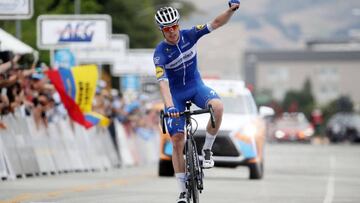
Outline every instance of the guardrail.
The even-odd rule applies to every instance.
[[[131,166],[155,162],[158,157],[158,136],[153,136],[151,140],[146,140],[141,137],[142,136],[127,134],[123,125],[114,119],[115,131],[115,140],[119,150],[116,150],[112,139],[108,129],[98,127],[94,127],[88,130],[79,125],[68,120],[61,120],[55,123],[49,123],[47,128],[43,128],[37,129],[34,121],[32,117],[17,117],[13,115],[6,115],[1,121],[8,127],[5,129],[0,129],[0,178],[8,180],[31,176],[72,172],[80,172],[106,170],[114,168]]]

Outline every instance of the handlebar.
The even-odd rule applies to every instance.
[[[188,116],[202,114],[206,113],[210,113],[210,117],[211,123],[212,128],[215,128],[215,121],[214,112],[212,106],[213,105],[208,105],[208,107],[207,109],[193,110],[186,110],[182,112],[179,113],[181,117],[182,116]],[[164,134],[166,133],[165,122],[165,118],[170,117],[169,115],[162,110],[160,112],[160,120],[162,128],[163,135]]]

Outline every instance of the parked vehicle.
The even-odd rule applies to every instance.
[[[297,113],[283,113],[279,118],[275,119],[273,124],[272,127],[270,135],[270,141],[310,141],[312,137],[314,134],[314,129],[310,122],[307,119],[304,114],[300,112],[295,112]]]
[[[332,143],[333,142],[339,142],[349,140],[347,141],[354,142],[359,142],[360,140],[360,115],[359,115],[355,113],[348,113],[340,112],[342,113],[337,113],[330,118],[326,126],[326,135]]]
[[[236,167],[241,165],[249,167],[249,179],[262,179],[264,172],[264,149],[266,128],[265,122],[262,116],[273,114],[273,110],[268,107],[262,107],[259,115],[258,110],[250,91],[244,85],[243,81],[215,80],[206,80],[205,83],[216,91],[220,95],[224,105],[224,113],[221,127],[212,149],[215,166],[228,167]],[[171,162],[172,148],[170,136],[162,133],[161,138],[160,148],[159,176],[172,176],[174,173]],[[198,148],[198,153],[201,154],[201,150],[204,143],[206,127],[209,117],[205,115],[193,116],[197,120],[198,128],[195,138]]]

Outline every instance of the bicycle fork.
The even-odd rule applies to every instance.
[[[197,187],[200,193],[202,193],[203,187],[203,178],[204,176],[202,168],[200,164],[199,159],[197,152],[197,148],[195,144],[193,144],[194,150],[193,149],[193,154],[195,162],[196,173]],[[192,142],[195,142],[193,139]]]
[[[191,139],[187,141],[192,142],[191,146],[193,147],[193,148],[191,156],[192,156],[192,160],[194,160],[194,165],[196,170],[195,171],[194,170],[195,174],[191,174],[195,176],[195,177],[197,185],[197,189],[198,189],[200,193],[202,193],[203,187],[203,180],[204,174],[201,166],[200,165],[199,158],[197,153],[197,149],[194,141],[193,138],[189,138],[187,139]],[[188,162],[191,158],[190,157],[186,157],[187,159],[186,168],[187,166],[187,171],[188,175],[186,183],[186,188],[189,188],[190,186],[189,181],[191,181],[190,176],[188,176],[192,173],[188,172],[191,170]]]

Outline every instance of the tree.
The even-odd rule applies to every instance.
[[[159,36],[158,35],[152,16],[151,16],[155,11],[152,0],[145,0],[140,3],[137,1],[126,1],[108,0],[104,7],[104,11],[112,17],[113,33],[124,33],[129,35],[130,39],[130,47],[135,48],[145,48],[154,46]]]
[[[330,117],[336,113],[341,112],[354,112],[353,103],[353,102],[349,96],[341,96],[333,100],[323,107],[322,110],[324,116],[324,120],[327,122]]]
[[[130,1],[114,0],[81,0],[81,14],[109,14],[112,18],[113,33],[120,33],[130,35],[130,48],[153,48],[160,39],[162,33],[158,31],[154,21],[154,13],[157,8],[166,5],[170,5],[174,1],[168,0],[134,0]],[[33,47],[36,48],[36,20],[39,15],[48,14],[74,14],[74,0],[34,0],[34,14],[31,19],[21,21],[22,25],[22,38],[21,40]],[[15,34],[15,21],[0,21],[0,27],[13,34]],[[183,2],[181,1],[182,8],[180,10],[183,16],[187,15],[194,10],[194,8],[191,3]],[[40,51],[40,61],[49,62],[49,55],[48,51]]]
[[[312,89],[311,80],[307,79],[304,84],[303,88],[299,91],[291,90],[287,92],[284,98],[282,106],[283,106],[284,110],[293,111],[299,111],[304,112],[307,117],[310,118],[311,113],[314,108],[315,104],[315,100],[312,93]]]
[[[345,112],[349,113],[354,111],[354,106],[353,102],[350,97],[346,96],[343,96],[339,97],[336,101],[337,111],[340,112]]]
[[[167,6],[172,5],[172,1],[168,0],[136,0],[130,1],[108,0],[101,0],[104,4],[104,8],[103,12],[111,15],[113,23],[113,33],[124,33],[129,35],[130,39],[130,48],[151,48],[155,46],[162,36],[157,27],[154,20],[154,14],[159,7]],[[179,9],[183,17],[189,14],[194,10],[193,4],[186,2],[181,2],[181,4],[175,6],[181,6]]]

